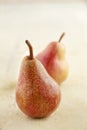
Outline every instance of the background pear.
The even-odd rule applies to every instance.
[[[62,39],[65,34],[64,32],[60,37],[58,41],[54,41],[50,43],[49,44],[43,51],[36,56],[37,59],[43,64],[50,76],[52,76],[56,81],[56,82],[60,84],[61,83],[65,80],[66,80],[66,79],[68,76],[69,69],[68,64],[66,60],[66,53],[65,46],[61,43],[60,43]]]
[[[60,102],[61,97],[61,93],[58,85],[52,77],[50,76],[49,75],[41,63],[37,59],[33,57],[33,52],[31,44],[27,41],[26,42],[30,50],[30,56],[25,56],[22,62],[19,77],[16,89],[16,101],[19,107],[22,111],[23,112],[27,115],[33,118],[40,118],[48,116],[57,108]]]

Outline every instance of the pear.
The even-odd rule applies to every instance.
[[[50,76],[54,78],[58,84],[60,84],[67,79],[69,71],[69,67],[67,62],[66,59],[66,50],[64,44],[60,43],[65,34],[66,33],[62,33],[62,34],[59,39],[58,41],[54,41],[50,43],[49,44],[43,51],[36,56],[36,57],[43,65],[46,69]]]
[[[18,105],[22,112],[29,116],[33,118],[41,118],[49,116],[54,111],[55,111],[59,105],[61,97],[61,94],[59,86],[52,77],[48,74],[46,70],[38,59],[34,58],[33,53],[33,49],[29,41],[27,39],[26,41],[27,46],[28,44],[30,54],[29,56],[25,56],[22,62],[21,67],[17,84],[16,89],[16,101]]]

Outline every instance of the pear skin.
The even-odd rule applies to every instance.
[[[65,34],[64,32],[59,39],[58,41],[54,41],[50,43],[49,44],[43,51],[36,56],[36,57],[43,65],[46,69],[50,76],[55,79],[58,84],[60,84],[67,79],[69,71],[69,67],[67,62],[66,59],[66,53],[65,46],[61,43],[60,42]]]
[[[26,41],[27,45],[29,46],[30,52],[30,56],[25,56],[22,62],[20,71],[17,85],[16,90],[16,101],[18,105],[22,112],[29,116],[33,118],[41,118],[46,117],[53,113],[56,110],[60,103],[61,98],[61,94],[60,89],[58,85],[52,77],[48,74],[46,70],[43,66],[40,61],[35,58],[33,58],[32,47],[28,41]]]

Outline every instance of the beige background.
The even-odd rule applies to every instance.
[[[87,0],[0,0],[0,3],[5,3],[3,4],[10,3],[26,3],[24,2],[31,3],[36,3],[41,2],[39,3],[43,2],[47,2],[45,3],[52,2],[66,2],[64,3],[69,2],[87,2]]]
[[[71,3],[64,4],[62,3],[58,4],[52,3],[47,4],[45,3],[41,4],[41,3],[36,4],[8,5],[0,5],[0,130],[49,130],[87,130],[87,62],[86,58],[87,54],[87,6],[84,2],[82,3],[77,3],[69,4]],[[49,117],[45,119],[38,120],[34,120],[25,116],[18,108],[15,101],[15,89],[19,71],[20,65],[22,59],[28,52],[27,48],[24,43],[24,39],[29,39],[34,47],[35,55],[45,47],[49,42],[53,40],[57,40],[60,35],[65,30],[66,35],[62,42],[64,43],[67,51],[67,59],[70,67],[70,71],[68,79],[61,85],[62,99],[59,108]]]

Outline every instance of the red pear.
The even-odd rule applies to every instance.
[[[66,60],[66,52],[64,44],[60,43],[62,39],[65,34],[64,32],[60,37],[58,41],[54,41],[50,43],[49,44],[43,51],[36,56],[37,59],[43,64],[50,76],[54,78],[55,79],[57,83],[61,84],[68,76],[69,69],[68,64]]]
[[[58,85],[52,77],[50,76],[49,75],[43,66],[40,62],[40,61],[33,57],[33,49],[31,45],[27,40],[26,42],[28,46],[30,51],[30,55],[29,56],[25,56],[22,62],[20,72],[18,81],[16,89],[16,101],[18,105],[22,112],[29,116],[33,118],[41,118],[46,117],[53,113],[56,110],[59,105],[61,97],[61,94],[60,89]]]

